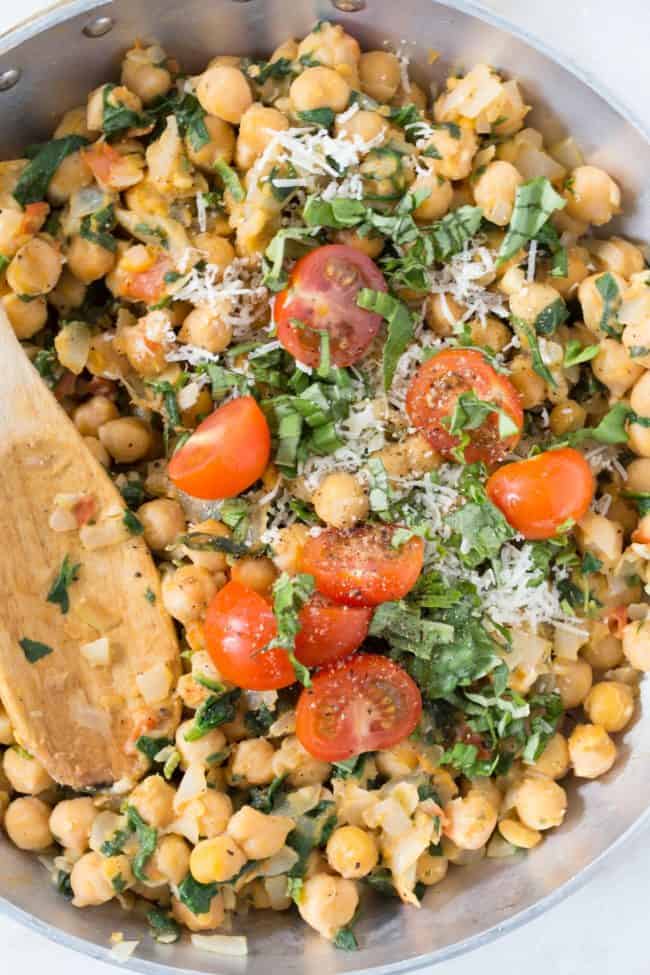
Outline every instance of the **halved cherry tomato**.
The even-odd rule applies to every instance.
[[[173,269],[172,261],[166,256],[161,253],[150,266],[138,271],[129,271],[122,268],[118,268],[119,292],[121,297],[135,301],[141,301],[149,305],[154,305],[161,301],[167,294],[165,275]],[[159,348],[158,343],[150,342],[153,347]]]
[[[296,681],[295,673],[286,651],[280,648],[263,649],[277,635],[277,625],[270,603],[253,590],[237,582],[230,581],[214,596],[207,610],[204,631],[207,649],[222,677],[240,687],[252,690],[272,690],[288,686]]]
[[[606,611],[603,618],[613,636],[618,639],[622,639],[623,631],[628,622],[628,605],[620,605]]]
[[[499,417],[497,413],[490,414],[479,428],[466,431],[470,441],[463,454],[467,463],[482,461],[492,463],[504,457],[519,441],[524,419],[523,410],[518,392],[509,380],[495,371],[480,351],[447,349],[437,354],[420,366],[407,390],[406,410],[413,425],[422,431],[433,447],[447,457],[454,457],[452,452],[459,444],[459,437],[449,433],[448,426],[459,398],[464,393],[474,391],[479,399],[494,404],[512,420],[519,432],[501,439],[499,435]]]
[[[249,487],[260,477],[268,464],[271,446],[270,430],[263,413],[252,397],[246,396],[231,401],[218,408],[200,424],[182,448],[173,455],[168,467],[169,476],[176,486],[191,496],[206,499],[216,499],[236,496]]]
[[[572,448],[562,448],[555,450],[550,450],[529,459],[504,465],[490,476],[486,485],[487,496],[503,513],[510,524],[525,537],[532,540],[548,539],[556,535],[559,528],[569,521],[579,521],[587,511],[593,498],[595,485],[594,478],[589,465],[581,453]]]
[[[390,748],[411,734],[420,720],[422,705],[420,691],[409,675],[393,661],[379,655],[359,654],[346,661],[333,664],[313,676],[311,687],[302,691],[296,710],[296,734],[303,746],[316,758],[326,761],[340,761],[366,751]]]
[[[51,207],[45,202],[28,203],[25,207],[21,232],[28,234],[35,234],[40,230],[48,215]]]
[[[357,306],[356,300],[360,289],[367,288],[378,291],[387,291],[387,285],[381,272],[371,259],[351,246],[332,244],[317,248],[299,260],[290,275],[288,287],[277,296],[274,309],[278,340],[298,361],[313,367],[319,365],[321,353],[321,333],[326,332],[329,336],[331,362],[337,366],[350,366],[364,355],[381,326],[382,317]],[[293,324],[294,320],[303,325]]]
[[[351,606],[374,606],[386,601],[401,599],[413,587],[422,569],[424,553],[424,541],[416,535],[397,547],[392,546],[393,535],[399,526],[366,524],[347,530],[326,529],[308,538],[302,554],[302,570],[314,576],[316,588],[333,601]]]
[[[367,635],[372,613],[370,608],[339,605],[331,602],[317,592],[300,611],[299,618],[301,629],[296,636],[295,647],[296,658],[309,667],[323,666],[346,657],[358,649]]]

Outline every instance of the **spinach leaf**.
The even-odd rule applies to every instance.
[[[164,748],[173,744],[173,740],[163,737],[155,737],[143,735],[136,740],[135,745],[138,751],[145,755],[152,763],[155,759],[155,756]]]
[[[144,114],[129,108],[117,98],[112,96],[117,87],[113,84],[107,84],[103,87],[102,96],[103,104],[102,127],[103,131],[108,138],[122,133],[131,128],[142,128],[150,125],[150,119]]]
[[[236,713],[236,707],[242,692],[238,687],[219,695],[211,695],[196,711],[193,725],[185,734],[185,740],[194,741],[203,737],[211,730],[223,724],[234,720]]]
[[[224,184],[225,190],[229,192],[235,202],[242,202],[246,195],[236,171],[222,160],[220,158],[214,165],[215,170],[221,178]]]
[[[516,193],[514,209],[506,235],[501,245],[496,262],[498,267],[510,259],[531,240],[535,238],[546,224],[553,211],[566,207],[566,201],[555,190],[547,177],[538,177],[519,186]]]
[[[559,326],[563,324],[568,318],[568,311],[562,298],[558,297],[556,300],[544,308],[537,317],[535,321],[535,330],[537,333],[545,336],[553,334]]]
[[[47,595],[46,600],[51,603],[59,605],[61,613],[64,615],[68,613],[70,605],[68,589],[73,582],[77,581],[80,567],[80,563],[76,564],[71,564],[68,554],[66,555],[54,581]]]
[[[181,928],[171,914],[159,908],[153,907],[146,915],[152,937],[157,942],[163,944],[171,944],[176,942],[180,939],[181,933]]]
[[[254,808],[264,813],[268,814],[272,812],[277,800],[279,799],[283,784],[286,778],[286,774],[275,777],[267,788],[252,788],[249,793],[248,804]]]
[[[566,344],[563,364],[565,368],[569,368],[573,366],[582,364],[591,360],[598,354],[600,347],[598,344],[584,346],[577,340],[572,339]]]
[[[21,175],[13,192],[13,196],[23,208],[29,204],[44,200],[51,180],[64,158],[88,144],[88,139],[78,135],[70,135],[51,141],[41,146]]]
[[[53,648],[41,642],[25,638],[19,639],[19,644],[26,658],[29,663],[34,663],[53,652]]]
[[[219,890],[219,884],[215,882],[206,884],[201,883],[195,880],[189,871],[187,875],[178,887],[178,895],[179,899],[190,911],[196,915],[201,915],[209,912],[212,900]]]
[[[134,806],[129,805],[126,812],[127,816],[127,822],[131,830],[135,832],[139,845],[139,849],[133,860],[132,867],[134,876],[143,883],[147,883],[147,878],[144,872],[145,866],[156,848],[157,838],[157,830],[146,823],[142,818]]]
[[[596,287],[603,300],[603,305],[599,327],[601,331],[605,332],[609,337],[620,338],[621,330],[617,325],[616,320],[616,310],[620,301],[620,290],[615,278],[610,272],[606,272],[597,278],[596,283]]]
[[[322,128],[329,129],[334,122],[335,116],[335,112],[330,108],[325,107],[311,110],[301,111],[297,113],[298,117],[302,122]]]

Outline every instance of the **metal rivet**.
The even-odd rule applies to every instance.
[[[5,92],[10,90],[17,84],[20,79],[21,75],[20,69],[14,68],[4,70],[0,74],[0,92]]]
[[[363,10],[366,5],[365,0],[332,0],[332,5],[338,10],[342,12],[357,12]]]
[[[96,38],[101,37],[108,33],[113,27],[115,22],[113,18],[109,16],[101,16],[94,19],[83,28],[83,34],[90,38]]]

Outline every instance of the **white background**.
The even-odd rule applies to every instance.
[[[650,971],[648,956],[648,931],[650,880],[650,831],[637,836],[582,890],[534,922],[473,954],[446,963],[435,970],[443,975],[475,975],[477,968],[485,975],[525,971],[527,975],[610,975],[620,972],[630,975],[647,975]],[[531,0],[485,0],[484,6],[512,20],[560,50],[599,79],[650,126],[650,58],[612,58],[609,50],[624,51],[629,37],[631,49],[642,50],[631,38],[650,36],[650,7],[645,0]],[[2,972],[46,972],[50,975],[108,975],[109,967],[54,945],[0,917],[0,944],[2,948]],[[42,0],[0,0],[0,32],[44,6]],[[611,40],[606,48],[592,44],[590,26],[597,21],[600,25],[599,36]]]

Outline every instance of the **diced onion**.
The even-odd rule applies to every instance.
[[[100,637],[97,640],[81,645],[80,652],[90,665],[95,667],[106,666],[110,665],[110,645],[107,637]]]
[[[89,327],[81,322],[70,322],[61,329],[56,336],[54,342],[60,364],[78,376],[86,366],[90,350],[91,334]]]
[[[124,963],[129,960],[140,943],[139,941],[133,941],[121,940],[112,946],[110,953],[114,961],[118,963]]]
[[[136,676],[135,681],[139,691],[147,704],[156,704],[165,699],[169,694],[172,686],[173,676],[170,667],[162,661],[155,664],[146,671]]]
[[[486,850],[486,854],[487,858],[500,859],[512,856],[517,853],[517,848],[506,840],[499,833],[495,831],[488,844]]]
[[[124,827],[125,823],[125,818],[109,810],[105,810],[98,813],[93,822],[90,833],[89,842],[90,849],[95,852],[99,852],[104,842],[111,838],[118,830]]]
[[[110,518],[95,524],[84,524],[80,530],[80,538],[84,547],[89,550],[93,550],[113,546],[128,540],[132,536],[121,518]]]
[[[196,762],[189,765],[184,774],[174,798],[173,804],[175,812],[179,812],[190,802],[201,797],[207,791],[207,786],[204,767],[201,763]]]
[[[242,957],[248,955],[248,949],[247,938],[244,936],[218,935],[219,934],[211,935],[191,934],[191,940],[192,944],[199,949],[208,952],[236,957]]]

